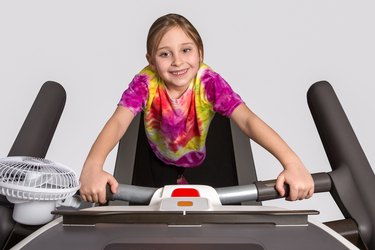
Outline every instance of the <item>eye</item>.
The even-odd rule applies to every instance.
[[[193,49],[189,48],[184,48],[183,51],[185,53],[187,53],[191,51]]]
[[[161,57],[166,57],[170,56],[170,53],[168,52],[160,52],[159,55]]]

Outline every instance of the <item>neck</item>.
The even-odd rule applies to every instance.
[[[183,95],[186,91],[189,88],[190,84],[186,86],[180,87],[170,87],[165,84],[165,87],[168,94],[170,98],[175,99],[177,99]]]

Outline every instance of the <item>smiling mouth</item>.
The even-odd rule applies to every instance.
[[[170,73],[175,76],[180,76],[185,74],[188,70],[189,69],[182,69],[184,70],[172,71]]]

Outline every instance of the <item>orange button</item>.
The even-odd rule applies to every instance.
[[[177,206],[182,207],[193,206],[193,202],[191,201],[178,201],[177,204]]]

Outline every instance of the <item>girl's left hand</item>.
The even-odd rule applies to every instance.
[[[285,165],[283,170],[278,177],[276,181],[276,189],[283,198],[286,194],[286,190],[285,192],[284,184],[289,184],[289,195],[285,199],[292,201],[306,199],[310,198],[314,192],[314,183],[311,175],[303,165],[300,161],[299,163],[294,163]]]

